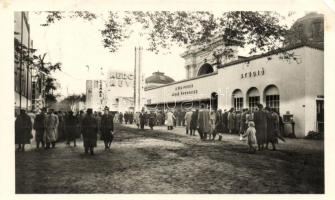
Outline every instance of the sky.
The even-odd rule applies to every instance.
[[[62,70],[54,73],[53,75],[57,80],[59,88],[57,92],[63,96],[85,93],[86,89],[85,82],[88,79],[105,79],[108,70],[134,71],[134,47],[140,45],[144,47],[143,54],[142,69],[146,78],[154,72],[159,70],[177,81],[186,78],[184,66],[184,61],[179,55],[185,51],[183,47],[172,46],[171,53],[167,54],[163,52],[157,54],[145,50],[147,43],[144,38],[140,37],[139,34],[132,34],[132,37],[122,43],[121,48],[115,53],[111,53],[108,49],[103,47],[102,38],[100,31],[104,26],[104,13],[99,14],[97,19],[91,21],[87,21],[79,18],[66,18],[59,21],[46,27],[40,25],[45,23],[45,15],[29,12],[29,18],[31,29],[31,37],[35,47],[40,54],[47,53],[46,59],[53,63],[62,62]],[[301,12],[295,14],[289,18],[285,19],[282,23],[289,26],[298,18],[306,14]],[[247,51],[240,49],[239,55],[247,56]],[[280,13],[286,16],[287,13]]]

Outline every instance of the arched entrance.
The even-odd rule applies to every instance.
[[[206,63],[204,64],[200,67],[198,72],[197,75],[198,76],[204,75],[206,74],[213,73],[214,71],[213,67],[211,67],[213,66],[207,63]]]

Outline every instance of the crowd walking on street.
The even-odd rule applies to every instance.
[[[101,113],[93,113],[93,109],[88,108],[85,114],[83,110],[76,114],[72,111],[64,112],[64,113],[60,111],[56,112],[51,107],[50,109],[42,108],[40,112],[35,116],[29,116],[25,110],[20,110],[20,114],[15,118],[15,142],[18,146],[17,151],[25,151],[25,145],[31,143],[31,139],[33,138],[32,129],[35,130],[36,149],[44,148],[45,150],[56,148],[57,141],[58,142],[66,141],[66,145],[70,146],[73,141],[73,147],[77,147],[76,140],[82,136],[85,153],[88,154],[94,155],[94,149],[97,145],[98,134],[100,135],[100,139],[104,141],[105,145],[105,150],[110,150],[114,135],[114,127],[113,123],[114,115],[109,113],[109,108],[105,107],[103,116]]]
[[[82,136],[85,152],[94,155],[94,149],[97,145],[98,135],[103,142],[106,150],[110,150],[114,137],[114,122],[129,124],[135,124],[138,129],[145,130],[145,126],[149,126],[152,131],[155,126],[159,126],[166,125],[168,132],[177,126],[185,126],[187,135],[194,136],[198,133],[200,140],[215,140],[222,141],[224,138],[224,134],[239,134],[241,140],[246,140],[250,153],[255,153],[256,149],[260,151],[268,148],[271,143],[272,150],[276,150],[276,146],[278,139],[285,141],[282,135],[282,121],[280,115],[273,109],[266,107],[264,109],[262,104],[258,104],[256,108],[250,110],[246,108],[237,112],[234,107],[228,111],[210,109],[206,104],[201,104],[199,109],[188,108],[183,111],[170,109],[163,111],[142,108],[140,112],[111,113],[106,105],[104,109],[104,113],[96,112],[89,108],[86,112],[82,111],[75,114],[73,111],[63,112],[60,111],[56,112],[52,109],[43,108],[39,114],[32,118],[24,110],[16,117],[15,124],[15,141],[18,146],[18,151],[25,151],[25,146],[33,138],[32,129],[35,129],[36,149],[41,147],[47,149],[56,148],[56,143],[64,140],[69,147],[73,141],[73,147],[76,147],[76,140]]]

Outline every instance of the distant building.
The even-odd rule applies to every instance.
[[[160,86],[171,83],[176,82],[170,77],[163,74],[165,73],[161,72],[158,71],[151,74],[153,75],[148,77],[145,80],[145,87],[143,88],[148,89],[153,88],[159,86]]]
[[[110,111],[122,112],[129,111],[134,111],[134,74],[130,72],[124,71],[109,71],[105,80],[86,80],[86,107],[91,108],[96,111],[103,111],[104,107],[107,106],[109,107]],[[143,75],[142,77],[142,84],[143,82]]]

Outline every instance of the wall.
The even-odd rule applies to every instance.
[[[324,96],[324,55],[323,51],[318,50],[310,48],[306,48],[306,54],[305,59],[306,57],[305,86],[306,84],[305,91],[305,112],[309,114],[305,115],[306,126],[305,124],[305,132],[312,131],[317,131],[316,106],[316,102],[317,96]],[[314,56],[307,56],[312,55]]]

